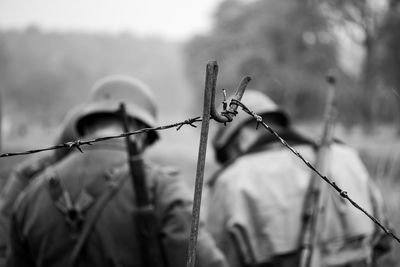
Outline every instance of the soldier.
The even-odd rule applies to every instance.
[[[25,160],[19,163],[12,169],[10,174],[6,181],[6,182],[0,193],[0,266],[5,266],[5,258],[7,246],[7,237],[9,230],[9,220],[12,208],[21,192],[42,172],[49,166],[55,163],[64,157],[71,149],[60,149],[49,153],[35,154],[30,156]],[[71,123],[76,119],[74,118],[78,113],[80,106],[76,106],[67,113],[61,125],[61,130],[55,142],[57,144],[72,141],[78,139],[77,133],[72,131]]]
[[[2,216],[9,218],[13,204],[14,204],[18,196],[28,185],[34,178],[48,167],[60,160],[72,150],[68,148],[51,151],[50,153],[35,154],[30,156],[25,160],[17,164],[12,170],[9,177],[7,179],[4,187],[0,193],[0,212]],[[76,117],[82,107],[79,105],[70,110],[66,115],[61,125],[60,130],[54,144],[61,144],[81,138],[76,131],[72,131],[72,124],[76,119]]]
[[[311,176],[311,170],[289,150],[282,145],[275,137],[262,129],[256,130],[256,121],[242,111],[234,120],[225,127],[221,125],[215,136],[213,144],[217,160],[223,167],[210,180],[210,206],[206,225],[221,249],[226,255],[228,262],[231,266],[299,266],[300,238],[303,227],[304,202]],[[323,230],[319,235],[318,249],[321,253],[321,266],[371,266],[374,256],[378,257],[389,249],[388,239],[379,230],[372,221],[339,196],[329,187],[326,205],[321,220]],[[369,177],[366,169],[355,151],[342,143],[336,142],[330,146],[327,175],[348,192],[361,206],[384,222],[383,205],[381,196]],[[312,163],[315,158],[315,143],[293,130],[287,113],[261,92],[247,89],[242,101],[251,110],[262,116],[263,120],[307,159]]]
[[[143,245],[138,239],[137,209],[135,201],[135,196],[128,166],[125,140],[113,139],[85,147],[85,152],[73,151],[60,161],[48,168],[23,192],[14,209],[11,222],[11,252],[8,258],[8,266],[144,266]],[[156,126],[156,108],[153,95],[149,88],[139,80],[124,76],[109,76],[94,84],[91,97],[72,124],[75,131],[86,139],[118,134],[122,132],[121,119],[117,112],[121,102],[125,103],[131,131]],[[187,188],[182,180],[149,163],[144,166],[146,186],[156,215],[156,225],[164,266],[185,266],[191,215],[191,197]],[[198,266],[226,266],[224,258],[202,226],[198,241]],[[132,136],[141,154],[158,139],[157,131],[151,131],[144,134]]]

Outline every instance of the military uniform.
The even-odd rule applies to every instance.
[[[209,213],[207,223],[208,229],[215,239],[218,245],[234,261],[231,266],[251,266],[256,263],[272,264],[264,266],[296,266],[300,244],[300,236],[302,229],[303,204],[310,181],[311,170],[280,143],[266,149],[248,154],[239,158],[213,179],[210,202],[213,206]],[[338,195],[333,189],[329,188],[328,197],[325,204],[325,214],[320,218],[323,226],[319,246],[321,246],[323,262],[320,266],[344,266],[353,262],[371,263],[376,235],[382,235],[371,220]],[[343,145],[334,145],[331,150],[329,168],[327,175],[334,180],[337,185],[347,191],[349,195],[368,212],[385,222],[383,202],[376,190],[357,154],[350,148]],[[312,161],[315,156],[313,148],[308,145],[300,145],[295,147],[304,157]]]
[[[54,163],[54,156],[47,154],[37,156],[32,156],[23,162],[19,164],[13,169],[0,194],[0,266],[4,266],[4,263],[6,255],[9,226],[9,220],[13,205],[14,205],[19,195],[36,175],[42,171],[48,166]]]
[[[0,208],[1,212],[4,216],[9,217],[13,206],[18,196],[26,187],[34,177],[44,170],[47,167],[54,163],[55,163],[55,157],[51,154],[44,154],[40,155],[33,155],[28,159],[17,165],[12,171],[9,177],[6,182],[5,186],[1,192],[0,197]]]
[[[12,208],[18,196],[34,178],[48,167],[64,157],[71,151],[71,148],[62,148],[54,151],[31,155],[25,160],[17,164],[14,167],[6,181],[4,188],[3,187],[0,193],[0,212],[5,218],[9,218]],[[76,123],[77,116],[80,114],[80,111],[83,107],[79,105],[70,110],[66,115],[61,125],[60,130],[54,144],[60,144],[75,140],[81,137],[72,126]]]
[[[300,262],[301,241],[306,211],[305,205],[310,183],[312,172],[303,162],[273,136],[261,130],[255,130],[248,115],[239,113],[238,117],[229,125],[218,130],[213,143],[217,158],[223,166],[210,181],[210,204],[207,225],[208,229],[215,239],[219,248],[225,253],[231,266],[254,266],[273,267],[298,266]],[[318,242],[315,251],[319,264],[313,265],[322,267],[331,266],[371,266],[376,251],[387,252],[390,247],[390,242],[371,220],[340,196],[332,188],[328,188],[323,198],[323,211],[318,218],[323,232],[318,233]],[[378,189],[372,182],[356,151],[336,141],[328,150],[326,175],[332,180],[368,212],[386,224],[383,200]],[[316,146],[312,141],[298,133],[291,127],[288,115],[267,97],[259,92],[247,90],[242,101],[251,110],[262,116],[266,124],[273,123],[276,131],[306,159],[311,162],[315,162]]]
[[[93,146],[87,149],[83,155],[77,151],[50,168],[35,181],[23,194],[19,200],[12,218],[11,237],[12,249],[9,260],[9,266],[68,266],[71,260],[71,254],[85,225],[93,215],[94,207],[111,183],[120,184],[114,195],[104,204],[76,261],[77,266],[143,266],[135,223],[135,198],[126,164],[126,153],[122,144],[108,143]],[[147,165],[146,170],[148,189],[154,204],[159,224],[160,241],[168,266],[185,266],[191,214],[191,198],[182,181],[177,177],[171,176],[159,169],[153,168]],[[198,266],[225,266],[222,255],[202,227],[199,234]],[[68,218],[68,205],[81,214]],[[55,194],[59,187],[66,191],[71,203],[65,198],[65,193]]]
[[[70,147],[54,151],[31,155],[25,160],[17,164],[13,168],[0,193],[0,266],[4,266],[6,251],[8,246],[7,242],[9,229],[9,221],[13,205],[14,205],[20,193],[42,172],[49,166],[61,159],[71,151]],[[79,113],[81,106],[76,106],[67,113],[61,125],[60,132],[56,139],[55,144],[65,143],[79,138],[76,131],[73,130],[72,124],[75,123],[76,117]]]

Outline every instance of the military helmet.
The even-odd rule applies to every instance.
[[[246,89],[246,90],[241,101],[244,105],[257,114],[263,117],[267,116],[275,116],[279,122],[283,127],[288,127],[290,123],[288,114],[268,97],[264,94],[260,92],[253,89]],[[248,122],[254,119],[250,116],[244,112],[239,110],[239,113],[232,119],[234,121],[227,123],[225,127],[224,124],[220,124],[218,129],[214,137],[213,142],[213,146],[217,153],[225,148],[240,129],[242,127]]]
[[[149,87],[141,81],[135,78],[123,75],[112,75],[102,79],[95,83],[91,91],[91,98],[82,112],[82,118],[87,114],[102,113],[113,113],[118,111],[121,102],[125,103],[127,115],[142,122],[148,127],[152,127],[156,126],[157,110],[155,103],[155,98]]]
[[[112,75],[104,78],[95,83],[91,90],[90,100],[70,110],[65,117],[62,125],[62,129],[57,139],[57,143],[63,143],[81,138],[82,136],[82,123],[84,119],[91,115],[109,113],[115,114],[119,110],[121,102],[125,103],[126,112],[128,116],[141,122],[147,127],[155,127],[157,119],[157,110],[153,94],[148,86],[138,79],[129,76],[121,75]],[[158,139],[158,135],[156,131],[151,131],[147,133],[147,140],[148,144],[152,144]],[[62,149],[58,154],[62,157],[64,154]]]
[[[157,110],[153,93],[147,85],[141,81],[135,78],[123,75],[112,75],[104,78],[95,83],[91,91],[91,95],[90,99],[83,108],[76,126],[80,130],[80,124],[85,117],[95,114],[110,113],[114,113],[118,112],[121,102],[125,103],[126,112],[128,117],[135,119],[143,123],[147,127],[155,127],[157,119]],[[150,131],[148,134],[148,144],[154,143],[158,138],[158,134],[154,131]]]

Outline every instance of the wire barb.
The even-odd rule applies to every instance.
[[[81,152],[82,154],[83,152],[84,151],[80,148],[81,142],[81,140],[75,140],[77,141],[67,142],[66,145],[70,148],[75,148]]]
[[[178,126],[176,130],[178,131],[179,130],[183,127],[182,126],[186,124],[194,128],[197,128],[197,126],[193,124],[193,123],[201,121],[200,116],[194,118],[192,118],[185,120],[182,124]]]
[[[242,108],[242,110],[251,116],[261,125],[272,134],[287,148],[298,157],[313,171],[322,179],[337,191],[341,197],[345,199],[350,202],[350,204],[362,212],[370,219],[381,229],[388,235],[394,239],[400,244],[400,238],[395,235],[392,231],[383,225],[380,221],[370,214],[350,197],[347,192],[341,189],[336,183],[332,181],[326,176],[322,174],[309,162],[294,148],[287,143],[281,136],[262,120],[262,118],[254,112],[248,109],[244,104],[237,100],[232,100],[236,104]]]

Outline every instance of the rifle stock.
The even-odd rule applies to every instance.
[[[317,174],[313,172],[305,199],[303,217],[303,226],[301,240],[300,267],[317,267],[321,266],[320,257],[318,248],[319,234],[321,231],[321,224],[320,215],[324,205],[324,200],[326,195],[327,185],[319,178]],[[335,78],[330,75],[326,78],[329,86],[326,105],[323,132],[322,137],[316,151],[316,157],[315,168],[325,174],[327,170],[327,157],[329,146],[331,142],[333,133],[334,119],[335,95]]]
[[[146,177],[143,160],[141,156],[141,152],[138,148],[136,142],[133,141],[126,135],[126,143],[128,154],[128,161],[132,182],[134,193],[135,191],[137,209],[135,213],[135,218],[137,225],[138,238],[141,245],[141,255],[143,256],[144,266],[159,267],[163,267],[164,265],[163,256],[158,235],[158,222],[153,205],[150,200],[146,183]],[[129,132],[129,125],[124,104],[120,103],[120,114],[122,121],[123,129],[125,133]]]

